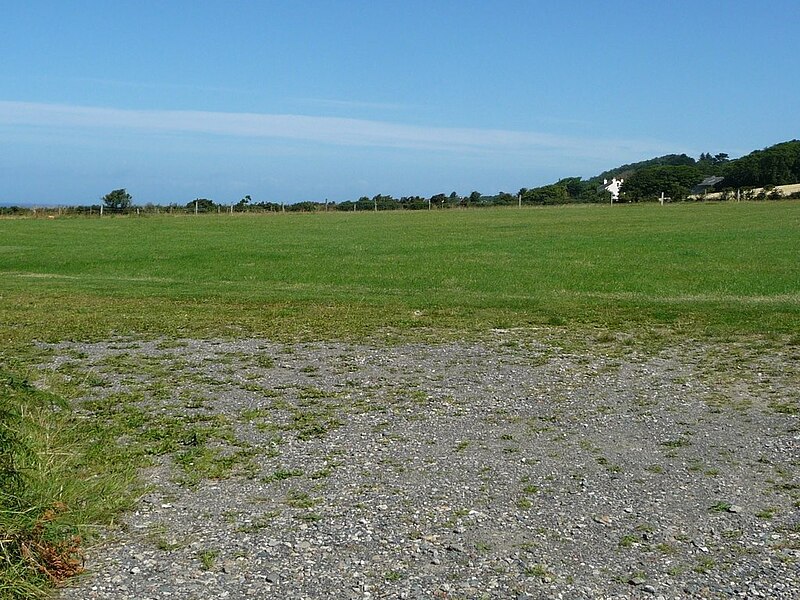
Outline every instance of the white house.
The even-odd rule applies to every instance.
[[[604,179],[603,184],[603,189],[610,192],[612,196],[612,202],[619,200],[619,195],[620,189],[624,181],[623,179],[616,179],[616,177],[613,177],[610,183],[607,179]]]

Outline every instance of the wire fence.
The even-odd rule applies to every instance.
[[[410,198],[396,199],[389,197],[339,202],[303,202],[291,204],[276,203],[230,204],[226,205],[203,199],[185,204],[109,206],[104,204],[49,206],[0,206],[0,216],[11,217],[15,216],[32,218],[85,217],[93,218],[116,217],[139,217],[157,215],[191,215],[212,214],[225,215],[248,214],[267,214],[308,212],[361,212],[476,209],[492,207],[527,207],[539,205],[543,203],[526,201],[523,197],[507,194],[495,196],[484,196],[472,203],[465,198]],[[704,201],[720,201],[797,199],[800,195],[800,183],[789,186],[771,186],[767,188],[744,188],[738,191],[689,196],[686,200],[691,202]],[[579,204],[587,202],[558,202],[558,204]]]

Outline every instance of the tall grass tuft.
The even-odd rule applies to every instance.
[[[113,450],[115,443],[102,432],[71,412],[66,401],[58,396],[38,389],[22,376],[0,370],[0,528],[0,599],[48,597],[49,591],[83,570],[81,548],[93,526],[110,522],[117,513],[129,504],[134,490],[132,465],[118,462],[121,456]]]
[[[22,463],[31,458],[33,453],[28,438],[24,432],[24,413],[27,402],[21,402],[23,398],[27,400],[38,399],[38,395],[32,393],[32,389],[25,380],[21,380],[9,373],[0,372],[0,385],[3,389],[0,393],[0,498],[4,507],[17,497],[24,488],[25,482],[22,469]]]

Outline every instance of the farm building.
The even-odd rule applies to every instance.
[[[694,195],[700,195],[705,194],[713,190],[716,185],[723,181],[724,177],[714,176],[709,176],[702,181],[693,188],[692,187],[691,194]]]

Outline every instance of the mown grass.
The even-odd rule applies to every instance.
[[[9,340],[84,338],[131,332],[159,335],[219,335],[247,333],[277,338],[362,336],[387,328],[408,332],[428,328],[463,331],[530,325],[602,326],[611,330],[660,325],[691,334],[786,333],[798,330],[800,310],[800,202],[675,205],[599,206],[402,213],[339,213],[1,221],[0,335]]]

